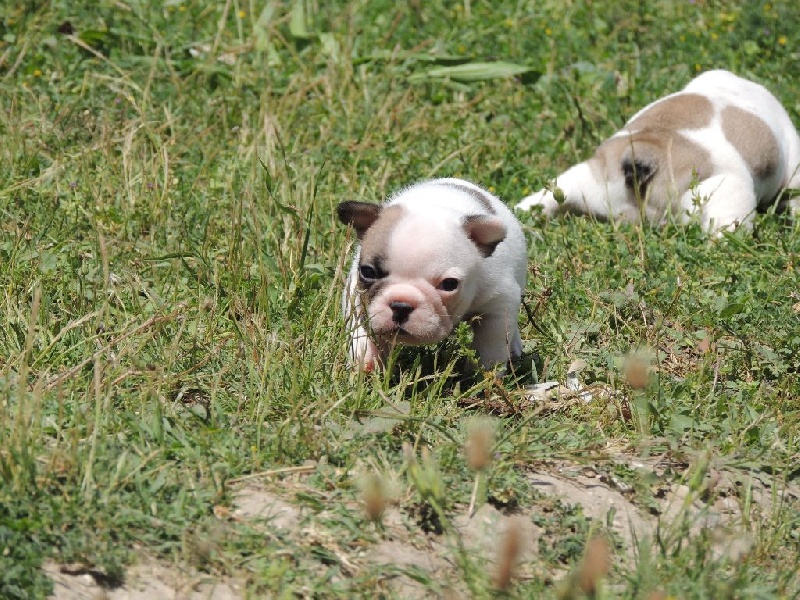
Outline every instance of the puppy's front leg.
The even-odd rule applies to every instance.
[[[512,358],[516,358],[522,355],[522,346],[520,334],[516,319],[519,307],[515,309],[509,308],[507,312],[500,314],[487,314],[473,321],[473,348],[477,351],[482,367],[487,368],[508,362]]]
[[[531,209],[535,206],[541,206],[543,214],[548,217],[553,217],[557,215],[559,211],[559,205],[551,191],[547,189],[543,189],[526,197],[516,205],[516,209],[526,211]]]
[[[618,196],[625,198],[624,181],[620,178],[616,181],[599,181],[591,165],[595,158],[572,167],[557,177],[553,185],[523,199],[515,208],[522,210],[528,210],[535,206],[541,206],[544,214],[549,217],[567,213],[595,216],[602,219],[615,214],[621,210],[619,203],[612,203],[612,199]]]
[[[694,212],[695,205],[699,204],[702,226],[709,233],[719,233],[724,230],[732,230],[739,226],[750,228],[757,208],[757,201],[754,191],[752,180],[736,174],[723,174],[703,180],[693,189],[686,192],[682,199],[682,205],[689,212]]]
[[[381,368],[385,357],[388,352],[386,344],[379,345],[370,337],[365,326],[366,310],[358,293],[356,271],[358,263],[356,259],[348,277],[342,299],[342,308],[348,330],[351,336],[350,347],[348,352],[351,365],[369,372]]]
[[[366,330],[363,326],[359,325],[353,332],[351,340],[350,353],[350,357],[353,363],[364,371],[369,372],[380,369],[383,365],[385,353],[377,343],[370,338]]]

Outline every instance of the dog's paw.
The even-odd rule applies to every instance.
[[[353,363],[364,372],[371,372],[380,370],[383,366],[383,358],[382,353],[376,343],[365,335],[353,340]]]
[[[551,217],[557,213],[559,205],[551,191],[544,189],[522,199],[515,207],[517,210],[528,211],[537,206],[542,207],[542,211],[546,216]]]

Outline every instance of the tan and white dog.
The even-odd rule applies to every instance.
[[[343,310],[352,334],[350,358],[367,371],[380,367],[395,343],[416,345],[436,343],[446,338],[460,321],[470,319],[474,334],[473,346],[485,368],[521,355],[522,349],[517,320],[527,273],[527,247],[519,222],[500,200],[485,190],[467,181],[448,178],[419,183],[402,190],[381,205],[362,202],[342,202],[337,209],[339,220],[355,228],[360,244],[356,251],[343,296]]]
[[[538,204],[548,216],[564,213],[588,214],[596,217],[634,221],[641,219],[660,224],[669,214],[683,223],[697,212],[704,229],[712,232],[751,224],[754,212],[773,203],[785,188],[800,188],[800,138],[787,113],[776,98],[762,86],[723,70],[714,70],[699,75],[681,91],[657,100],[634,115],[622,129],[598,147],[594,156],[558,176],[552,189],[545,189],[523,199],[515,208],[526,210]]]

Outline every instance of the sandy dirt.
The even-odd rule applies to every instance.
[[[561,462],[533,467],[527,475],[533,488],[546,497],[558,498],[566,505],[580,505],[585,516],[611,529],[623,545],[615,560],[634,561],[636,543],[650,543],[657,529],[684,517],[692,534],[710,529],[717,553],[735,556],[748,550],[751,536],[742,529],[741,482],[730,472],[710,470],[706,480],[709,504],[683,484],[671,484],[652,490],[656,505],[645,508],[633,502],[633,489],[609,474],[583,465]],[[396,507],[388,507],[383,520],[384,530],[374,543],[360,549],[342,548],[337,542],[336,532],[325,527],[325,514],[315,515],[292,502],[293,492],[303,488],[301,476],[290,486],[248,481],[235,493],[231,515],[254,525],[282,529],[301,545],[320,545],[335,555],[346,575],[379,565],[390,567],[380,585],[404,598],[423,598],[432,593],[406,573],[410,570],[429,574],[432,580],[458,593],[463,585],[457,563],[456,536],[438,535],[423,532],[413,517]],[[78,567],[50,564],[45,568],[56,584],[53,598],[60,600],[97,599],[120,600],[231,600],[245,597],[243,584],[232,581],[214,581],[207,575],[193,571],[182,572],[151,560],[145,560],[131,567],[122,587],[110,589],[102,585],[102,576]],[[502,534],[509,527],[525,528],[523,538],[529,541],[517,575],[523,578],[537,573],[535,540],[542,534],[529,518],[533,508],[509,515],[486,503],[470,517],[465,510],[452,521],[468,557],[492,568]],[[768,482],[755,478],[749,479],[753,516],[767,517],[774,503],[782,497],[800,498],[800,490],[791,488],[774,492]],[[645,462],[620,456],[629,468],[646,469],[657,474],[665,468],[657,458]]]

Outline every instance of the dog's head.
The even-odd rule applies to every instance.
[[[481,290],[484,262],[506,236],[506,227],[499,217],[487,215],[457,216],[432,206],[425,210],[411,210],[401,204],[380,205],[361,202],[343,202],[337,208],[339,220],[353,226],[361,242],[357,266],[358,288],[365,307],[366,325],[376,337],[408,344],[426,344],[441,341],[449,335],[457,323],[469,313],[477,293]]]

